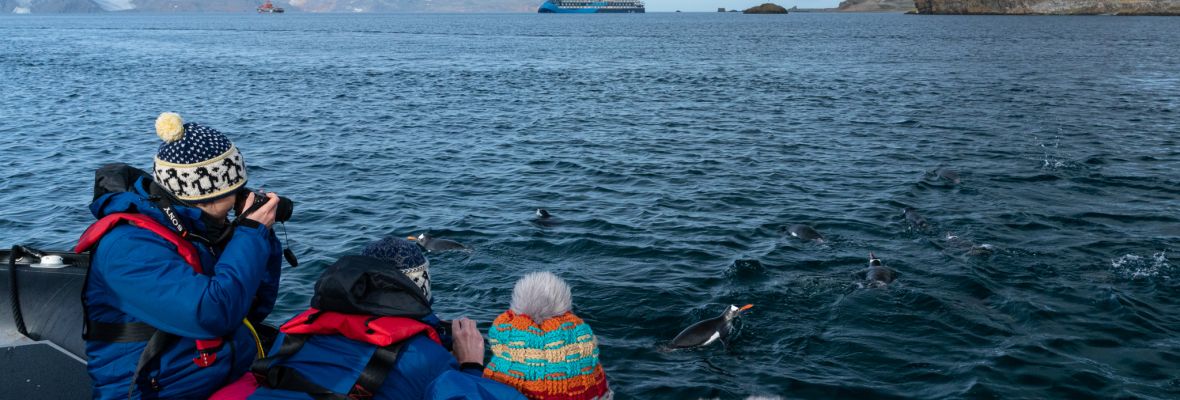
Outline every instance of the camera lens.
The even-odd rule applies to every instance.
[[[285,197],[279,196],[279,202],[276,208],[276,215],[275,220],[281,222],[286,222],[291,218],[293,211],[294,204],[293,201]]]

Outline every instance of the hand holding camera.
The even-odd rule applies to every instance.
[[[268,228],[272,226],[274,222],[285,222],[290,219],[293,211],[293,202],[289,199],[270,192],[255,191],[244,187],[238,190],[234,208],[238,218],[246,218],[267,226]]]
[[[242,214],[238,214],[240,218],[245,218],[266,226],[270,229],[276,220],[276,215],[280,199],[278,195],[272,192],[265,193],[265,197],[261,196],[261,191],[257,194],[253,192],[249,192],[244,199],[244,203],[251,206],[238,208]]]
[[[248,188],[242,187],[236,194],[234,209],[238,219],[245,218],[271,228],[275,222],[286,222],[292,217],[294,202],[288,198],[280,196],[272,192],[255,191]],[[297,267],[299,263],[293,251],[288,247],[283,249],[283,256],[291,267]]]

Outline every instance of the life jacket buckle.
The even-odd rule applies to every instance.
[[[198,357],[193,358],[194,363],[200,367],[204,368],[209,366],[216,362],[217,357],[216,353],[212,352],[200,351]]]
[[[195,346],[199,357],[193,358],[193,362],[200,367],[204,368],[209,366],[216,362],[217,357],[216,352],[220,350],[224,342],[220,337],[215,339],[197,340],[195,342]]]

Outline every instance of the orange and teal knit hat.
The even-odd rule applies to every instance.
[[[493,322],[488,335],[492,356],[486,367],[484,376],[514,387],[531,400],[607,400],[613,397],[600,361],[596,338],[589,325],[569,311],[569,287],[552,273],[543,272],[527,275],[514,288],[513,308],[502,314]],[[533,317],[522,311],[532,311]]]

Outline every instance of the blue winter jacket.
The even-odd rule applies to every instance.
[[[146,342],[119,343],[87,341],[88,371],[93,382],[93,397],[104,399],[136,398],[204,399],[221,387],[245,373],[256,355],[255,341],[241,320],[249,315],[252,320],[261,320],[271,311],[276,299],[280,272],[281,246],[270,229],[264,226],[235,228],[232,238],[218,254],[202,243],[193,242],[200,256],[204,274],[197,274],[181,257],[173,245],[152,232],[123,223],[106,234],[95,248],[85,293],[85,302],[90,320],[105,323],[142,322],[181,338],[162,353],[158,369],[149,372],[158,382],[159,392],[142,393],[132,382],[133,374]],[[89,207],[97,219],[118,212],[135,212],[151,217],[165,226],[171,226],[157,206],[147,199],[148,178],[139,178],[130,192],[110,193],[97,198]],[[203,368],[193,362],[197,354],[194,339],[226,338],[213,364]],[[200,209],[176,205],[174,209],[186,227],[195,232],[205,232]]]
[[[442,346],[423,335],[417,335],[407,340],[401,348],[393,369],[377,391],[373,400],[411,399],[446,399],[450,400],[499,399],[525,400],[524,396],[513,388],[482,377],[482,369],[470,368],[460,371],[457,360]],[[337,393],[348,393],[377,348],[373,345],[340,336],[311,336],[298,352],[277,364],[291,368],[313,383]],[[262,386],[249,398],[253,400],[274,399],[312,399],[306,393],[270,389]],[[286,336],[281,335],[270,352],[277,352]]]

